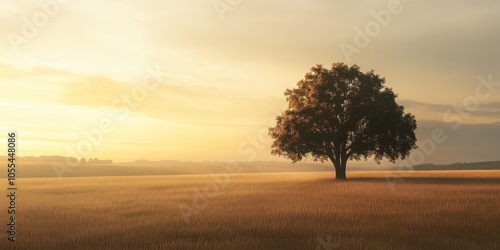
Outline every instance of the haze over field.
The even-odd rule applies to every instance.
[[[430,137],[434,128],[444,128],[449,139],[437,147],[435,152],[425,158],[425,162],[444,163],[498,160],[497,150],[492,150],[500,140],[500,51],[497,47],[500,42],[500,2],[492,0],[470,1],[401,1],[385,25],[380,25],[380,32],[354,54],[344,54],[345,44],[359,45],[359,31],[375,20],[378,12],[388,10],[388,1],[332,1],[294,2],[282,0],[270,2],[262,0],[244,1],[220,15],[211,1],[68,1],[55,9],[46,24],[34,23],[36,31],[28,31],[26,22],[33,23],[33,18],[45,11],[36,1],[3,1],[0,7],[0,100],[1,131],[19,130],[19,155],[72,155],[79,143],[88,139],[85,132],[101,129],[103,118],[106,122],[102,130],[110,131],[83,157],[95,157],[120,161],[130,161],[140,158],[151,159],[240,161],[249,160],[284,160],[270,155],[267,129],[285,105],[283,90],[294,87],[311,66],[319,63],[327,66],[338,61],[358,64],[363,71],[374,69],[399,96],[398,101],[417,117],[418,124],[417,137],[421,142]],[[132,96],[144,94],[133,90],[142,84],[146,76],[163,81],[138,101]],[[31,35],[25,41],[14,40],[15,35],[23,37],[23,31]]]

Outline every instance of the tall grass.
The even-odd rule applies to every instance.
[[[382,172],[364,172],[348,173],[348,181],[335,181],[331,172],[315,173],[243,174],[231,177],[229,185],[215,197],[209,198],[206,207],[190,217],[190,223],[186,224],[178,204],[192,205],[195,188],[202,190],[207,183],[214,182],[208,175],[172,176],[110,177],[66,178],[61,182],[54,178],[22,179],[18,180],[18,241],[12,244],[4,238],[0,240],[0,249],[323,249],[319,239],[325,240],[329,237],[333,243],[339,244],[338,249],[500,249],[500,171],[441,171],[437,172],[416,172],[401,182],[395,182],[393,190]],[[0,219],[7,221],[6,209],[1,209]]]

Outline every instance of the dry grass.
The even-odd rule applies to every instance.
[[[180,203],[193,206],[194,188],[203,189],[207,183],[213,183],[213,179],[207,175],[174,176],[65,178],[62,182],[52,178],[24,179],[18,180],[18,243],[12,244],[3,238],[0,242],[0,249],[257,249],[323,249],[317,238],[326,241],[330,235],[332,243],[340,243],[339,249],[500,249],[500,171],[440,171],[436,172],[416,172],[391,188],[383,172],[364,172],[348,173],[348,181],[339,182],[334,180],[332,172],[322,173],[240,174],[231,177],[229,185],[208,201],[206,207],[190,218],[190,223],[186,224],[178,207]],[[1,209],[1,221],[7,220],[5,209]]]

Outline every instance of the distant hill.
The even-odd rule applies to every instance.
[[[489,161],[487,162],[481,162],[465,163],[467,162],[461,163],[457,163],[445,165],[425,164],[413,166],[415,170],[496,170],[500,169],[500,161]]]
[[[328,162],[323,163],[311,162],[298,162],[294,164],[290,162],[276,161],[256,161],[252,162],[234,162],[242,167],[256,170],[256,172],[294,172],[299,171],[304,172],[327,171],[333,170],[333,165]],[[500,161],[488,161],[486,162],[475,162],[467,163],[467,162],[448,164],[422,164],[413,166],[413,170],[493,170],[500,170]],[[218,161],[201,161],[203,162],[185,161],[166,160],[158,161],[150,161],[141,159],[136,161],[122,164],[137,164],[152,165],[165,164],[165,166],[173,164],[178,166],[191,165],[201,165],[210,166],[228,164],[228,162]],[[392,170],[398,170],[397,165],[384,166],[375,164],[372,166],[353,166],[348,164],[348,171],[369,171]]]
[[[229,166],[240,168],[242,173],[267,173],[290,172],[324,172],[333,171],[333,167],[331,163],[301,162],[296,163],[277,161],[235,162],[203,161],[203,162],[167,160],[159,161],[138,160],[133,162],[123,163],[114,163],[110,160],[89,159],[84,161],[80,159],[78,164],[74,164],[75,167],[69,167],[69,171],[64,171],[63,177],[119,176],[167,175],[178,175],[211,174],[224,173]],[[31,157],[17,157],[17,178],[57,177],[57,171],[54,169],[53,162],[61,163],[65,166],[66,160],[76,161],[76,158],[67,158],[60,156],[49,156]],[[500,161],[491,161],[489,162],[461,163],[457,163],[445,165],[425,164],[414,166],[414,170],[418,171],[437,170],[500,170]],[[374,165],[369,167],[348,166],[348,171],[397,171],[397,165],[386,166]],[[7,171],[0,171],[0,178],[5,178]],[[7,157],[0,156],[1,161],[6,161]]]
[[[42,163],[55,163],[53,162],[62,163],[68,163],[66,162],[74,163],[78,162],[82,164],[88,164],[86,163],[95,164],[111,164],[114,162],[111,160],[102,160],[95,158],[87,158],[89,159],[83,158],[79,159],[72,157],[67,157],[58,155],[54,155],[46,156],[48,155],[43,155],[41,156],[17,156],[15,157],[16,161],[23,162],[27,162],[31,163],[35,162]],[[7,161],[8,157],[6,156],[0,156],[0,161]]]

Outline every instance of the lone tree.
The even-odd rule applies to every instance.
[[[385,79],[371,71],[363,73],[356,64],[350,67],[342,63],[335,63],[329,70],[318,64],[297,83],[297,87],[291,90],[287,89],[284,94],[289,103],[288,109],[276,118],[276,127],[269,128],[269,134],[274,140],[270,153],[291,159],[294,163],[309,155],[316,161],[332,160],[334,166],[337,179],[346,179],[346,164],[348,160],[359,160],[373,157],[379,165],[381,159],[386,158],[393,162],[398,159],[405,159],[409,154],[411,149],[415,148],[416,139],[414,131],[417,125],[414,116],[409,113],[404,113],[404,107],[397,104],[395,100],[397,95],[390,88],[384,87]]]

